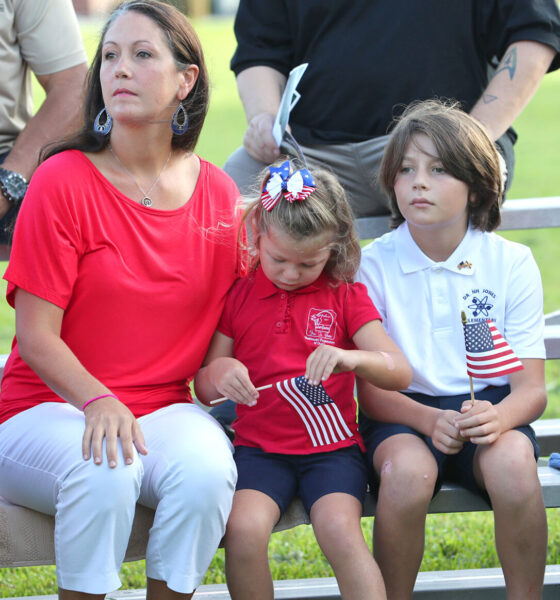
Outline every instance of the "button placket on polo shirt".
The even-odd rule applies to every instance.
[[[277,320],[275,324],[274,333],[279,334],[287,334],[290,328],[290,306],[292,298],[291,298],[289,293],[283,291],[278,294],[278,309],[276,314]]]
[[[446,273],[445,269],[440,265],[436,264],[429,269],[428,278],[432,303],[432,315],[433,331],[436,333],[446,331],[451,329],[453,315],[451,315],[451,304],[448,294],[448,289]]]

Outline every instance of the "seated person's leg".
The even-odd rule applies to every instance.
[[[367,467],[363,455],[357,445],[342,449],[305,457],[300,473],[300,494],[305,507],[309,511],[310,517],[318,543],[332,567],[338,582],[342,597],[346,599],[385,598],[385,589],[380,571],[365,541],[361,527],[361,519],[367,486]]]
[[[233,503],[233,507],[227,525],[225,541],[226,577],[231,596],[237,600],[273,600],[273,586],[268,559],[268,546],[273,527],[287,508],[296,491],[295,477],[290,464],[279,455],[266,454],[261,449],[238,446],[235,452],[235,459],[238,471],[238,481]]]
[[[449,469],[445,474],[469,489],[480,493],[490,500],[494,512],[496,544],[505,577],[508,599],[534,600],[541,597],[546,559],[547,534],[546,515],[537,473],[538,446],[532,427],[525,425],[503,433],[491,444],[474,444],[467,441],[460,452],[448,460]],[[497,404],[510,393],[510,386],[490,387],[476,393],[477,400]],[[448,399],[457,409],[461,403],[460,397]]]
[[[390,215],[389,200],[378,183],[376,178],[388,136],[382,136],[364,142],[328,145],[300,146],[309,166],[330,170],[339,180],[346,192],[355,216],[360,217],[382,215]],[[243,195],[254,194],[260,180],[259,174],[267,165],[251,157],[241,146],[229,156],[223,168],[235,181]]]
[[[508,598],[534,600],[541,598],[547,547],[547,523],[541,488],[537,474],[536,451],[536,441],[532,431],[528,426],[504,432],[493,445],[477,446],[474,457],[474,475],[479,485],[487,491],[494,511],[496,543],[506,582]]]
[[[228,523],[225,541],[226,571],[227,583],[231,596],[237,600],[245,599],[249,600],[257,598],[265,600],[272,600],[274,595],[272,578],[268,560],[268,545],[273,527],[280,517],[280,512],[277,504],[267,495],[259,491],[248,489],[243,489],[235,493],[232,511]]]
[[[428,445],[421,434],[405,426],[374,422],[360,415],[360,429],[366,445],[369,463],[373,466],[375,484],[377,488],[377,503],[373,535],[374,555],[382,572],[389,599],[411,597],[417,574],[423,557],[426,515],[431,498],[441,483],[440,472],[443,455]]]
[[[44,403],[22,412],[0,425],[0,455],[7,460],[0,461],[0,494],[10,501],[56,517],[55,530],[55,544],[58,586],[64,590],[103,595],[120,587],[119,568],[127,547],[142,476],[142,466],[137,455],[132,465],[125,465],[119,445],[118,466],[110,469],[104,452],[102,465],[95,465],[92,459],[85,461],[82,455],[82,439],[84,431],[84,415],[71,405],[64,403]]]
[[[149,452],[142,459],[145,471],[139,502],[156,510],[146,553],[146,571],[149,579],[166,582],[170,589],[183,594],[192,593],[202,580],[225,532],[226,524],[231,508],[236,479],[236,473],[231,444],[218,424],[201,408],[192,404],[176,404],[139,418]]]
[[[388,136],[384,136],[362,142],[331,145],[303,146],[302,149],[310,166],[325,168],[333,172],[346,192],[350,204],[356,217],[361,217],[381,215],[389,215],[390,211],[388,198],[377,181],[377,175]]]

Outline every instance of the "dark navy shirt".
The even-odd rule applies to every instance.
[[[308,61],[309,66],[298,86],[301,98],[291,114],[290,123],[296,139],[304,145],[361,141],[386,134],[393,117],[413,100],[437,97],[459,100],[468,112],[480,97],[489,80],[489,65],[498,61],[513,42],[524,40],[538,41],[553,47],[558,52],[549,70],[560,68],[560,14],[555,0],[241,0],[235,23],[238,46],[230,65],[236,74],[252,66],[267,65],[286,75],[296,65]]]

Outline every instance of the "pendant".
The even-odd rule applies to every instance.
[[[146,207],[148,207],[152,206],[153,202],[152,201],[149,197],[145,197],[141,200],[141,204]]]

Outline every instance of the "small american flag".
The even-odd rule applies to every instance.
[[[335,403],[325,390],[322,384],[316,386],[309,383],[304,376],[300,376],[275,383],[278,391],[294,408],[305,425],[313,446],[323,446],[336,443],[354,437]]]
[[[467,374],[476,378],[489,378],[502,376],[524,369],[523,365],[491,320],[480,322],[463,324],[465,340],[467,367]]]

